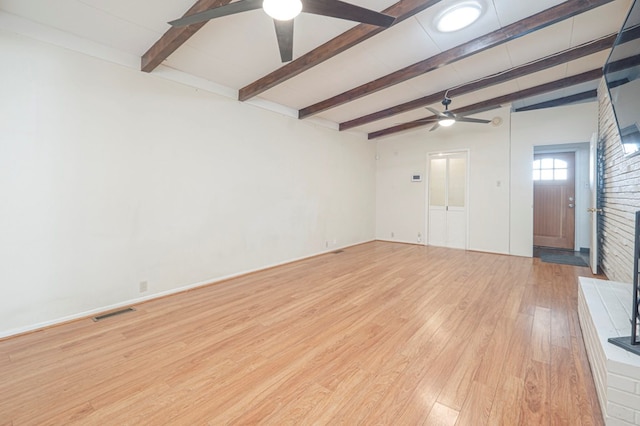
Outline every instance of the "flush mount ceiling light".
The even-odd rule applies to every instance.
[[[479,18],[482,12],[482,6],[479,2],[473,1],[465,1],[452,6],[446,9],[438,15],[435,20],[435,25],[438,31],[443,32],[453,32],[469,26]]]
[[[302,4],[300,0],[263,0],[263,9],[269,16],[276,20],[285,21],[292,19],[299,15],[302,9]]]

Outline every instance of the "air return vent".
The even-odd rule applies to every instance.
[[[92,318],[94,322],[97,322],[104,319],[123,314],[135,311],[135,308],[129,307],[127,308],[126,308],[96,316]]]

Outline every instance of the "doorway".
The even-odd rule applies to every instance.
[[[575,250],[575,152],[561,152],[557,153],[534,154],[533,166],[534,198],[534,234],[533,238],[534,246],[547,247],[570,250]]]
[[[453,152],[429,155],[428,167],[429,171],[428,194],[428,245],[466,249],[467,239],[467,183],[468,169],[467,152]]]

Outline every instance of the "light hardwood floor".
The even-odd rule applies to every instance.
[[[94,323],[88,319],[0,341],[0,425],[47,424],[115,425],[169,424],[190,425],[255,424],[522,425],[603,425],[577,317],[577,275],[591,275],[587,268],[550,264],[535,259],[381,242],[375,242],[349,248],[338,254],[328,254],[135,306],[137,311]]]

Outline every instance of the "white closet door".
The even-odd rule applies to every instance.
[[[466,248],[467,174],[467,153],[452,153],[430,156],[429,161],[429,179],[428,238],[428,244],[453,248]]]

